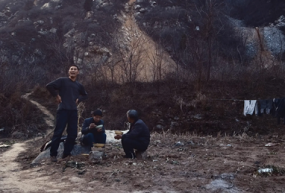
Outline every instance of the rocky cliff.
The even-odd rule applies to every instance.
[[[155,80],[160,80],[164,77],[174,72],[186,73],[186,77],[196,69],[209,78],[214,76],[211,69],[222,70],[226,63],[237,61],[243,65],[249,63],[262,55],[266,55],[264,61],[283,60],[285,36],[282,31],[285,25],[285,17],[281,15],[273,22],[263,21],[262,26],[252,26],[248,18],[239,16],[236,11],[246,5],[244,1],[198,1],[194,0],[184,1],[144,0],[98,0],[87,2],[76,0],[1,0],[0,5],[0,50],[1,54],[0,63],[5,66],[7,76],[18,74],[16,81],[23,77],[33,80],[33,83],[45,83],[50,76],[57,76],[64,73],[68,64],[74,63],[80,66],[86,74],[86,80],[110,80],[118,82],[130,82],[138,80],[150,81]],[[271,66],[277,62],[263,62],[265,67]],[[20,68],[28,68],[30,72],[14,70]],[[46,70],[52,74],[47,76]],[[247,14],[253,14],[249,9]]]

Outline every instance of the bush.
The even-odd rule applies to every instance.
[[[284,14],[285,3],[284,1],[276,0],[250,0],[246,1],[242,0],[235,1],[237,0],[231,0],[233,1],[229,1],[229,6],[233,7],[232,8],[230,12],[230,16],[231,16],[238,19],[243,20],[246,25],[254,27],[267,25],[270,23],[274,23],[275,20],[279,18],[282,14]]]

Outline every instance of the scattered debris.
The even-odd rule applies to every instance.
[[[62,169],[62,173],[63,172],[67,169],[66,168],[70,167],[71,168],[76,168],[80,170],[85,166],[85,163],[83,162],[71,161],[67,161]]]
[[[175,146],[184,146],[184,143],[179,141],[175,143]]]
[[[236,188],[235,188],[233,184],[224,180],[218,179],[213,181],[210,184],[206,185],[206,189],[216,192],[227,192],[236,193],[240,192],[240,190]]]
[[[279,145],[276,143],[268,143],[264,146],[269,147]]]
[[[281,176],[285,175],[285,169],[281,168],[271,165],[267,165],[267,166],[262,167],[264,168],[259,168],[257,171],[258,174],[260,175],[269,176],[274,175]]]
[[[87,170],[83,169],[85,170],[82,170],[78,171],[78,175],[82,175],[86,173]]]
[[[273,172],[273,168],[262,168],[258,170],[259,175],[260,174],[265,173],[272,173]]]
[[[67,167],[75,168],[80,169],[85,166],[85,163],[83,162],[71,161],[67,161],[65,165]]]
[[[101,163],[101,161],[103,158],[105,154],[104,152],[100,151],[91,151],[89,155],[89,160],[90,162],[95,164],[100,163]]]
[[[161,140],[155,140],[154,142],[154,146],[155,144],[156,146],[161,143]]]
[[[2,144],[1,143],[0,148],[7,148],[11,146],[11,145]]]
[[[192,117],[195,119],[196,119],[200,120],[204,117],[200,114],[197,114]]]

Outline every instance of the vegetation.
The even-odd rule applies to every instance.
[[[85,75],[80,77],[80,81],[86,86],[90,96],[84,117],[88,116],[93,107],[100,107],[111,110],[110,116],[114,121],[110,127],[114,128],[123,123],[123,117],[116,115],[123,114],[129,108],[136,108],[146,113],[153,128],[159,120],[152,120],[150,112],[154,112],[158,108],[164,109],[173,108],[172,117],[175,113],[183,117],[198,106],[189,105],[183,110],[180,105],[186,105],[185,100],[198,101],[201,109],[208,109],[199,96],[204,96],[209,85],[216,85],[215,81],[227,88],[227,83],[232,81],[235,83],[241,81],[246,85],[248,93],[253,88],[257,88],[256,93],[265,84],[264,79],[272,80],[272,78],[283,80],[283,74],[282,57],[273,60],[275,65],[265,69],[261,67],[266,61],[261,61],[264,52],[252,57],[248,57],[246,41],[243,34],[233,23],[233,18],[241,20],[245,26],[255,27],[268,25],[280,17],[285,6],[283,2],[275,0],[249,1],[241,0],[237,1],[229,0],[185,0],[167,1],[163,0],[149,1],[138,1],[130,6],[129,10],[125,10],[128,0],[94,1],[91,13],[84,10],[84,1],[74,0],[51,1],[45,0],[2,0],[0,4],[0,69],[2,73],[0,79],[0,99],[1,105],[0,128],[7,127],[7,133],[12,133],[14,124],[25,127],[38,121],[38,117],[34,116],[33,109],[20,98],[22,94],[28,92],[36,86],[42,89],[46,83],[60,76],[65,76],[67,66],[77,62],[81,55],[90,53],[102,55],[102,60],[89,59],[81,61],[80,65],[84,67]],[[120,35],[124,18],[135,15],[137,23],[142,31],[150,37],[155,43],[152,53],[147,59],[142,45],[146,44],[146,40],[142,37],[134,38],[127,47],[125,41]],[[148,83],[139,83],[138,78],[142,73],[142,62],[148,59],[152,77]],[[172,71],[164,70],[163,59],[167,57],[174,61],[171,65]],[[192,91],[187,95],[183,95],[183,88]],[[234,92],[233,96],[244,98],[249,95],[239,95]],[[39,96],[46,99],[47,93],[42,92]],[[183,127],[190,127],[188,123],[183,123]],[[172,103],[180,99],[179,105]],[[263,93],[258,96],[269,97]],[[93,45],[92,50],[87,50]],[[161,119],[167,119],[166,115]]]

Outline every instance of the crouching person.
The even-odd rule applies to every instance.
[[[135,110],[129,110],[127,113],[127,117],[129,122],[131,125],[129,130],[126,134],[120,135],[116,135],[114,138],[118,140],[121,139],[123,149],[124,149],[125,154],[124,158],[130,158],[134,159],[136,156],[135,152],[134,154],[134,149],[141,153],[147,150],[148,147],[150,142],[150,133],[148,128],[146,124],[140,119],[139,120],[138,112]]]
[[[96,110],[92,112],[92,117],[85,119],[82,128],[82,134],[84,135],[82,139],[82,143],[87,146],[90,147],[90,151],[92,146],[93,148],[93,143],[106,143],[106,137],[104,125],[104,120],[103,122],[102,117],[103,115],[101,110]]]

